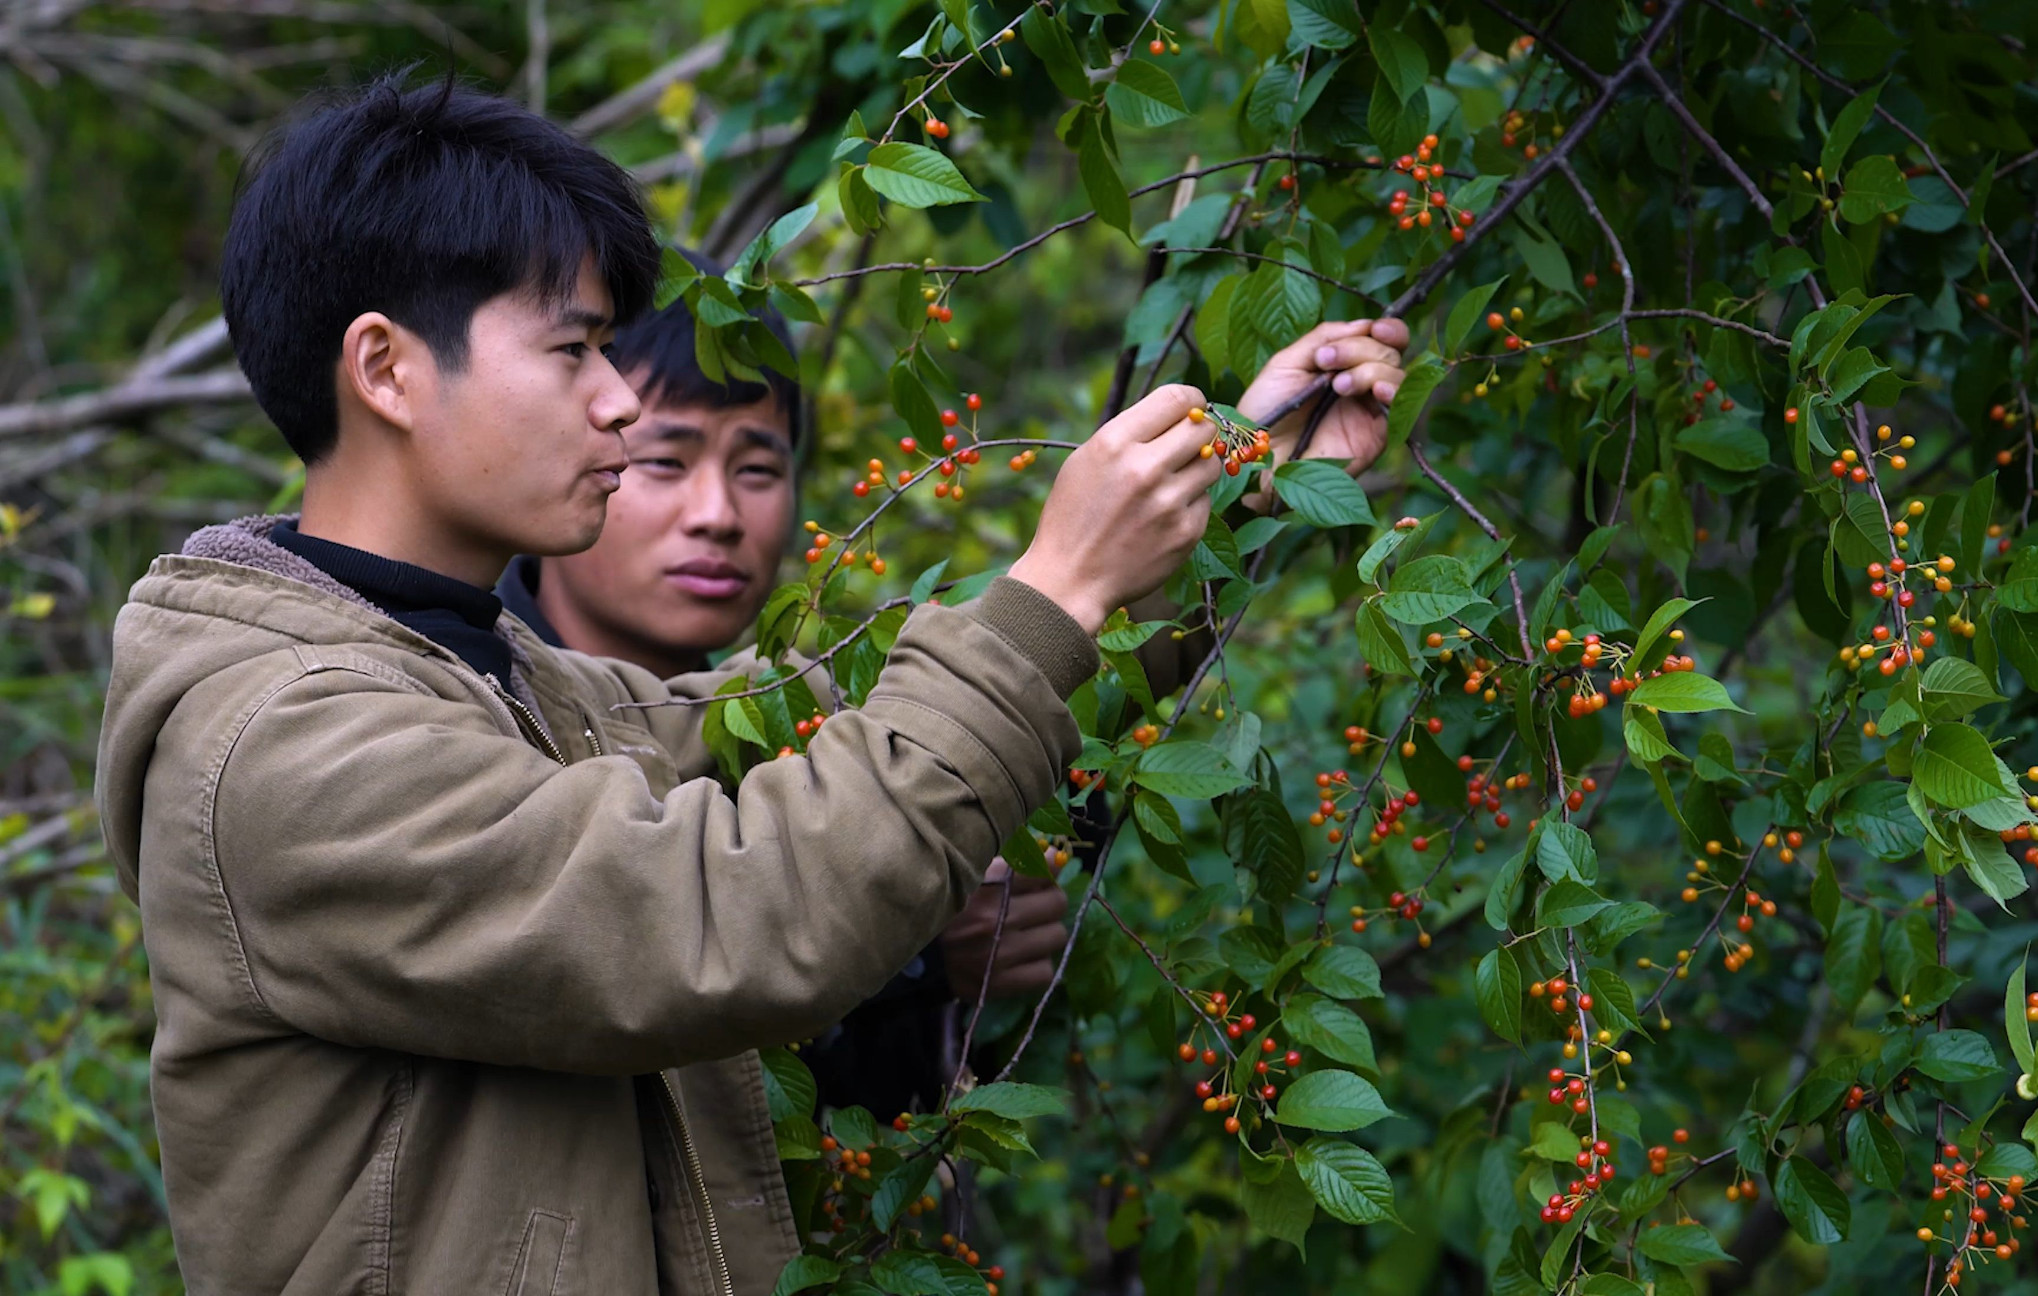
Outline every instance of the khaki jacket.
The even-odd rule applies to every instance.
[[[832,718],[802,757],[767,762],[726,795],[698,736],[700,707],[612,710],[618,703],[710,694],[726,675],[659,680],[635,667],[548,648],[512,617],[513,680],[487,679],[266,538],[274,518],[205,529],[137,582],[117,624],[96,792],[111,853],[141,914],[158,1016],[151,1081],[174,1239],[193,1296],[224,1293],[764,1294],[798,1246],[754,1049],[811,1036],[876,989],[960,909],[1003,839],[1052,793],[1081,742],[1063,700],[1096,668],[1096,647],[1059,608],[1025,585],[1002,579],[968,608],[916,608],[866,706]]]

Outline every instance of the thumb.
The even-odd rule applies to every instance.
[[[1001,855],[994,857],[984,876],[983,881],[985,885],[994,885],[1004,882],[1012,876],[1011,868]]]

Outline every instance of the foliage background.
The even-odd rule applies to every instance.
[[[1442,383],[1421,429],[1365,478],[1372,516],[1425,518],[1415,550],[1465,562],[1463,618],[1505,654],[1543,657],[1511,634],[1510,569],[1538,621],[1633,645],[1652,612],[1688,594],[1683,645],[1743,710],[1670,717],[1662,799],[1624,715],[1560,718],[1545,664],[1507,663],[1496,705],[1389,616],[1355,561],[1384,529],[1334,516],[1269,544],[1259,595],[1181,733],[1250,756],[1240,718],[1261,722],[1254,786],[1285,801],[1291,830],[1226,831],[1244,793],[1182,795],[1179,876],[1154,866],[1167,843],[1121,843],[1108,899],[1168,972],[1094,909],[1016,1078],[1068,1089],[1072,1113],[1029,1123],[1038,1157],[980,1171],[967,1236],[1011,1291],[1582,1291],[1853,1292],[1895,1276],[1939,1290],[1947,1253],[1927,1166],[1947,1136],[2002,1178],[2033,1163],[2004,1048],[2032,1069],[2019,1014],[1996,1011],[2035,929],[2018,856],[1979,845],[1913,762],[1919,731],[1972,721],[2017,769],[2032,760],[2038,570],[2028,541],[2031,447],[2033,12],[2023,4],[1684,3],[1254,0],[1156,7],[1180,53],[1148,56],[1144,7],[1072,0],[1045,32],[963,63],[932,96],[979,203],[890,208],[868,239],[842,210],[838,145],[854,112],[876,138],[923,81],[1023,12],[1011,3],[426,4],[297,0],[83,0],[0,10],[0,394],[0,1065],[0,1290],[176,1291],[145,1093],[151,1014],[133,910],[113,886],[88,798],[111,618],[147,560],[197,526],[289,500],[297,467],[245,400],[212,320],[219,244],[240,154],[304,92],[419,59],[527,97],[636,168],[666,229],[729,260],[775,218],[812,200],[820,210],[768,267],[779,280],[820,279],[800,353],[819,413],[807,512],[837,534],[863,514],[847,487],[925,409],[893,376],[903,346],[939,405],[984,393],[983,436],[1080,437],[1127,391],[1182,373],[1227,400],[1267,350],[1317,318],[1362,315],[1399,294]],[[1393,1112],[1359,1140],[1391,1175],[1395,1219],[1351,1226],[1278,1183],[1252,1185],[1172,1049],[1189,1028],[1175,985],[1245,996],[1321,1069],[1363,1072]],[[1582,1243],[1534,1217],[1554,1183],[1542,1070],[1565,1064],[1539,1001],[1481,991],[1500,927],[1528,981],[1585,960],[1643,1004],[1621,1095],[1595,1070],[1596,1120],[1619,1128],[1620,1191],[1649,1176],[1640,1150],[1685,1127],[1672,1204],[1617,1197]],[[1439,749],[1529,775],[1506,828],[1457,821],[1451,768],[1422,813],[1446,865],[1391,836],[1364,869],[1303,879],[1312,773],[1348,764],[1363,782],[1382,749],[1346,753],[1347,724],[1395,733],[1412,712],[1446,721]],[[1892,508],[1920,499],[1919,550],[1960,554],[1953,590],[1915,608],[1983,682],[1963,694],[1835,661],[1885,613],[1860,571],[1890,536],[1808,446],[1810,431],[1870,453],[1878,421],[1918,440],[1906,470],[1877,465]],[[853,618],[946,559],[951,579],[1011,560],[1048,478],[990,454],[961,506],[917,492],[878,531],[887,576],[854,575],[828,604]],[[1493,882],[1585,774],[1597,784],[1574,814],[1596,850],[1598,888],[1641,925],[1538,929],[1526,888],[1485,922]],[[1435,129],[1453,203],[1491,213],[1439,273],[1444,230],[1400,231],[1385,203],[1411,181],[1364,164],[1410,147]],[[1744,971],[1723,966],[1739,893],[1677,898],[1706,838],[1767,898]],[[1302,1005],[1288,949],[1308,954],[1322,913],[1380,972]],[[1117,673],[1096,690],[1109,787],[1142,781]],[[1805,317],[1846,290],[1897,295],[1833,347],[1772,348],[1748,331],[1829,344],[1844,316]],[[1096,210],[982,276],[856,271],[892,263],[972,266]],[[1638,1247],[1642,1226],[1690,1219],[1737,1262],[1703,1263],[1713,1243]],[[1427,948],[1379,907],[1427,877]],[[1962,1275],[1990,1290],[2038,1290],[2022,1255]],[[1430,749],[1378,765],[1388,787],[1437,786]],[[1189,169],[1269,154],[1302,155],[1297,193],[1284,155],[1121,196]],[[1756,846],[1771,824],[1809,838],[1793,862]],[[933,283],[955,319],[923,334],[922,287]],[[1009,1055],[1024,1005],[979,1024]],[[1128,71],[1126,58],[1166,69],[1181,106]],[[1885,1112],[1902,1155],[1892,1167],[1863,1123]],[[1225,252],[1149,257],[1155,240]],[[1523,312],[1509,331],[1479,321],[1486,308]],[[1878,84],[1880,115],[1846,106]]]

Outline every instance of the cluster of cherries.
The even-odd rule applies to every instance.
[[[2021,1242],[2014,1233],[2029,1226],[2028,1217],[2018,1213],[2027,1183],[2024,1175],[2014,1174],[2000,1180],[1977,1176],[1956,1143],[1949,1142],[1941,1148],[1945,1159],[1932,1165],[1934,1184],[1929,1194],[1934,1202],[1963,1199],[1968,1202],[1964,1229],[1958,1232],[1957,1254],[1949,1263],[1945,1281],[1949,1287],[1959,1287],[1963,1271],[1991,1259],[2007,1261],[2021,1250]],[[1935,1228],[1922,1225],[1915,1234],[1923,1243],[1941,1240]],[[1955,1206],[1943,1208],[1942,1221],[1955,1222]],[[2006,1231],[1991,1223],[1991,1212],[2000,1216]],[[1950,1233],[1944,1240],[1953,1241],[1956,1234]]]
[[[1849,480],[1856,484],[1866,484],[1871,476],[1870,469],[1854,448],[1844,448],[1829,466],[1830,473],[1834,478]],[[1893,447],[1882,443],[1874,452],[1874,457],[1887,458],[1889,467],[1897,472],[1908,468],[1908,460],[1902,452],[1915,448],[1915,438],[1904,434]],[[1877,442],[1887,443],[1894,433],[1888,425],[1880,425],[1877,430]],[[1796,423],[1798,411],[1792,407],[1786,411],[1786,423]]]
[[[1532,160],[1539,156],[1540,148],[1534,141],[1534,134],[1529,119],[1517,109],[1510,109],[1502,120],[1501,144],[1505,148],[1511,149],[1521,145],[1525,159]],[[1524,37],[1518,44],[1525,50],[1532,47],[1532,38]],[[1561,136],[1563,129],[1561,125],[1552,127],[1552,136]],[[1526,132],[1529,138],[1524,142],[1521,137]]]
[[[1199,456],[1205,460],[1222,456],[1226,475],[1237,476],[1245,466],[1271,455],[1270,434],[1263,428],[1249,427],[1228,418],[1216,410],[1198,406],[1189,410],[1187,417],[1192,424],[1210,423],[1213,434],[1211,440],[1200,447]]]
[[[1650,1173],[1658,1177],[1667,1173],[1668,1161],[1671,1154],[1670,1148],[1664,1145],[1653,1145],[1647,1151]],[[1681,1146],[1689,1140],[1689,1132],[1681,1127],[1673,1131],[1672,1142]]]
[[[1413,155],[1403,155],[1394,162],[1394,169],[1407,174],[1422,187],[1422,197],[1414,200],[1418,207],[1414,215],[1407,212],[1413,197],[1407,189],[1395,190],[1387,209],[1402,230],[1429,229],[1440,214],[1446,222],[1452,241],[1463,243],[1466,229],[1476,221],[1476,213],[1452,205],[1445,190],[1439,185],[1445,173],[1441,164],[1430,164],[1434,153],[1439,146],[1438,136],[1426,135]]]
[[[1532,982],[1528,992],[1533,999],[1547,999],[1547,1006],[1554,1016],[1565,1017],[1571,1010],[1570,992],[1577,990],[1575,998],[1577,1010],[1590,1013],[1594,1006],[1594,996],[1572,985],[1560,975],[1544,982]],[[1583,1081],[1575,1077],[1569,1082],[1568,1092],[1572,1097],[1573,1110],[1582,1113],[1587,1110]],[[1549,1100],[1555,1105],[1565,1100],[1563,1092],[1553,1088]]]
[[[1693,410],[1687,413],[1685,420],[1686,426],[1695,424],[1699,421],[1712,397],[1717,393],[1720,397],[1718,407],[1721,413],[1730,412],[1736,408],[1736,404],[1731,398],[1718,391],[1718,384],[1713,378],[1707,378],[1692,392]]]
[[[1426,907],[1425,901],[1420,897],[1397,890],[1390,893],[1384,915],[1390,918],[1397,915],[1406,920],[1415,921]],[[1350,910],[1352,920],[1351,929],[1356,933],[1364,933],[1368,928],[1370,919],[1382,915],[1372,914],[1362,905],[1353,905]],[[1421,935],[1425,940],[1425,948],[1428,932]]]
[[[1525,317],[1522,307],[1514,306],[1503,316],[1499,311],[1489,312],[1486,318],[1487,327],[1497,332],[1505,332],[1501,343],[1508,351],[1517,351],[1533,345],[1512,326],[1521,323]],[[1487,385],[1482,383],[1474,388],[1474,395],[1482,396],[1487,393],[1478,389]]]
[[[1999,424],[2006,430],[2013,430],[2018,420],[2018,414],[2009,410],[2001,403],[1991,405],[1988,415],[1990,421]],[[2015,448],[2005,448],[1997,452],[1995,458],[1999,466],[2009,466],[2015,459]]]
[[[944,1233],[939,1240],[941,1249],[946,1253],[973,1266],[981,1266],[981,1254],[951,1233]],[[995,1264],[981,1270],[987,1280],[986,1287],[988,1296],[998,1296],[999,1289],[997,1284],[1005,1278],[1004,1266]]]
[[[1539,1214],[1544,1223],[1566,1224],[1571,1221],[1576,1211],[1616,1178],[1616,1168],[1611,1159],[1613,1149],[1608,1141],[1586,1134],[1579,1136],[1581,1146],[1574,1163],[1585,1172],[1581,1178],[1570,1181],[1564,1190],[1550,1195]],[[1553,1067],[1551,1075],[1561,1079],[1565,1073]]]
[[[1284,1050],[1271,1034],[1259,1041],[1260,1057],[1254,1061],[1254,1072],[1261,1082],[1253,1092],[1261,1101],[1273,1101],[1279,1091],[1271,1076],[1293,1072],[1303,1061],[1299,1050]],[[1222,1125],[1228,1134],[1237,1134],[1243,1126],[1235,1111],[1240,1095],[1228,1088],[1228,1072],[1221,1070],[1215,1078],[1198,1079],[1193,1088],[1206,1113],[1226,1113]],[[1258,1026],[1251,1012],[1232,1017],[1229,996],[1222,990],[1207,994],[1201,1006],[1213,1029],[1220,1026],[1228,1040],[1238,1041]],[[1221,1056],[1216,1048],[1196,1043],[1195,1036],[1203,1030],[1200,1022],[1189,1040],[1178,1045],[1178,1058],[1185,1063],[1199,1062],[1206,1067],[1218,1066]]]

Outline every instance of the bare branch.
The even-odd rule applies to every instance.
[[[576,134],[590,136],[628,124],[653,110],[666,89],[673,84],[691,79],[718,65],[728,51],[729,37],[725,31],[712,37],[662,65],[650,74],[577,116],[567,125]]]
[[[50,400],[0,406],[0,439],[65,431],[93,424],[117,422],[177,406],[232,404],[252,399],[248,383],[238,369],[220,369],[194,375],[136,379],[96,392]]]

